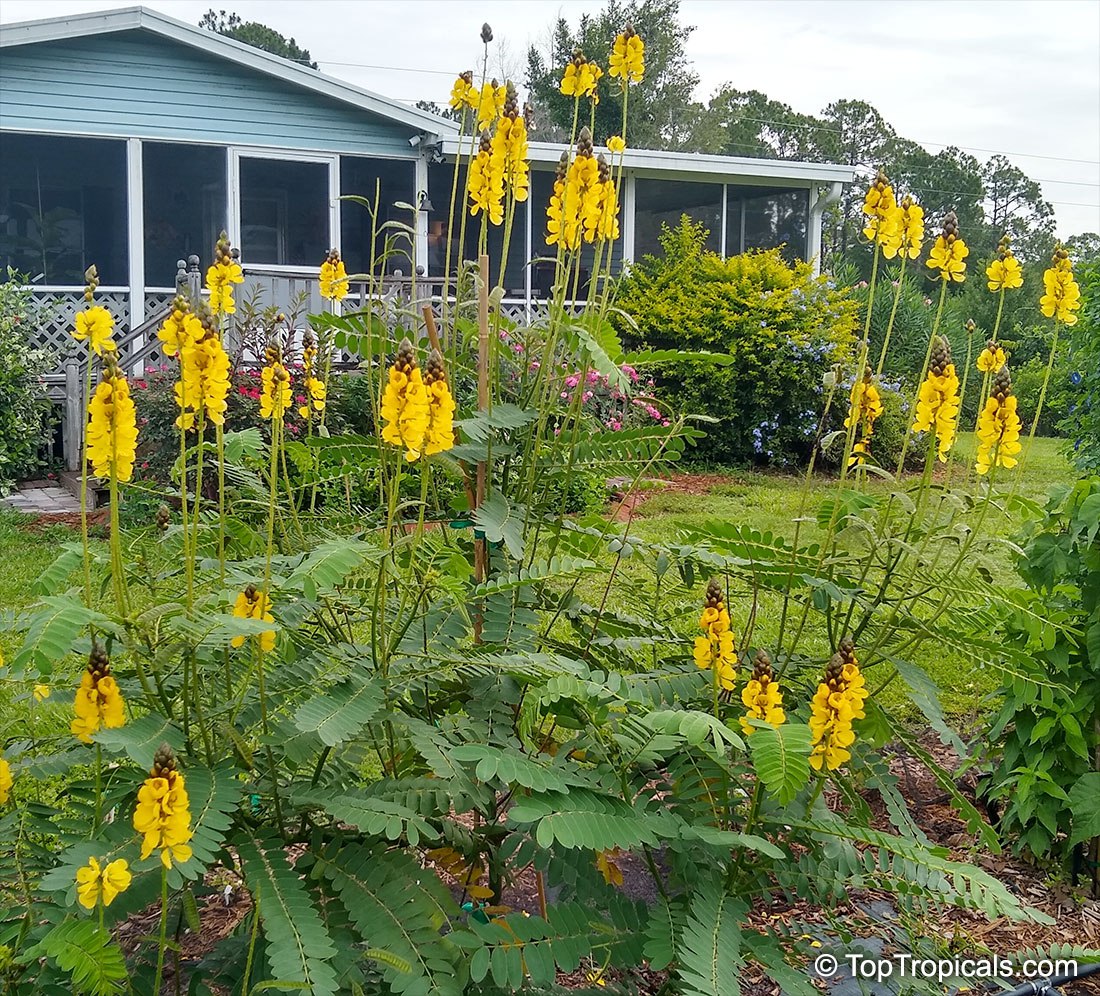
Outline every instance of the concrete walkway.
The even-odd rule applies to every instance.
[[[18,489],[0,499],[3,504],[24,513],[39,516],[80,514],[80,500],[64,488],[52,481],[31,481],[20,485]]]

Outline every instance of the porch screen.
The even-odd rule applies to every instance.
[[[783,256],[791,261],[806,259],[809,192],[804,189],[773,192],[742,198],[739,205],[735,205],[735,186],[728,187],[731,217],[743,210],[744,243],[740,250],[780,248]],[[736,242],[727,242],[727,250],[732,255],[736,250]]]
[[[373,205],[377,196],[378,206],[374,252],[376,270],[381,265],[388,274],[400,269],[404,275],[412,275],[411,238],[396,229],[381,228],[388,220],[411,226],[413,218],[409,210],[396,208],[396,203],[415,204],[414,176],[415,170],[413,162],[350,156],[340,156],[340,194],[362,197]],[[365,273],[370,269],[372,228],[371,211],[359,201],[340,201],[341,240],[339,247],[349,273]]]
[[[38,286],[83,285],[85,269],[94,262],[102,285],[128,285],[126,145],[121,141],[6,133],[0,136],[0,273],[9,265]]]
[[[329,168],[324,163],[241,157],[240,165],[241,254],[244,261],[251,264],[318,267],[330,247]]]
[[[680,223],[682,215],[687,214],[693,222],[703,224],[708,232],[706,247],[716,253],[721,250],[721,236],[723,189],[721,184],[650,178],[639,178],[636,182],[635,241],[635,258],[640,259],[647,254],[661,255],[659,239],[663,224],[675,229]]]
[[[226,149],[208,146],[144,142],[143,149],[144,214],[145,238],[145,283],[148,288],[174,288],[177,261],[194,254],[199,256],[204,270],[210,264],[215,243],[220,232],[227,227],[226,186]]]

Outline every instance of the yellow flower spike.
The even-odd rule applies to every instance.
[[[213,316],[204,305],[200,305],[200,316],[188,316],[194,324],[194,330],[183,343],[179,353],[180,365],[180,380],[175,386],[175,400],[181,411],[176,421],[177,428],[190,429],[201,412],[207,421],[220,425],[224,424],[230,385],[230,359],[221,342]]]
[[[1022,268],[1011,252],[1009,235],[1005,234],[1001,239],[997,251],[997,255],[991,262],[986,270],[988,290],[996,293],[1004,290],[1019,289],[1023,282]]]
[[[755,732],[756,728],[748,721],[752,719],[761,720],[777,727],[783,724],[786,720],[783,704],[783,696],[773,671],[770,659],[765,651],[760,650],[755,657],[753,674],[743,690],[741,700],[747,711],[740,721],[743,732],[748,736]]]
[[[626,144],[624,139],[620,136],[616,135],[609,138],[607,144],[608,150],[613,153],[620,154],[624,152],[626,148]]]
[[[281,421],[292,407],[292,395],[290,375],[282,361],[282,350],[276,345],[270,345],[265,352],[265,364],[261,375],[262,385],[260,403],[261,418]]]
[[[319,280],[319,290],[322,298],[333,300],[342,300],[348,294],[348,277],[344,263],[341,258],[339,250],[334,247],[330,249],[320,267]]]
[[[122,727],[125,723],[125,703],[117,684],[111,673],[110,660],[103,648],[95,647],[91,652],[74,699],[74,717],[70,725],[71,732],[84,743],[91,743],[91,737],[101,728],[113,729]]]
[[[907,193],[900,203],[890,214],[885,226],[882,248],[884,257],[891,259],[898,255],[910,259],[916,259],[920,256],[924,235],[924,210]]]
[[[271,601],[268,595],[256,588],[253,584],[248,584],[238,595],[233,608],[233,616],[237,618],[254,619],[266,622],[273,622],[274,618],[271,612]],[[276,634],[274,630],[265,630],[259,634],[260,647],[265,652],[270,652],[275,648]],[[246,640],[246,636],[235,636],[230,640],[232,647],[241,647]]]
[[[468,70],[457,76],[451,92],[449,103],[450,107],[459,112],[465,108],[476,109],[478,100],[478,92],[473,83],[473,72]]]
[[[157,336],[161,340],[163,353],[170,357],[177,357],[185,347],[202,338],[205,333],[202,323],[191,311],[190,303],[181,295],[177,295],[172,304],[172,310],[158,331]]]
[[[10,793],[14,782],[9,762],[0,754],[0,805],[6,804],[10,797]]]
[[[452,449],[455,443],[453,424],[455,404],[449,388],[443,358],[438,350],[433,350],[429,356],[424,373],[424,383],[428,401],[429,417],[424,439],[424,454],[430,456]]]
[[[527,201],[529,186],[528,139],[526,120],[520,112],[516,90],[509,82],[506,87],[507,97],[497,129],[490,143],[488,164],[480,161],[480,153],[474,164],[477,168],[477,185],[481,195],[471,207],[471,213],[476,214],[478,210],[487,209],[491,220],[495,225],[500,223],[493,218],[503,218],[502,200],[505,186],[509,188],[517,202]],[[472,170],[471,183],[475,182]],[[498,203],[491,202],[496,196]]]
[[[49,698],[51,693],[50,685],[37,683],[33,686],[33,698],[35,702],[41,702]]]
[[[1004,364],[995,374],[989,397],[978,419],[977,436],[976,470],[979,475],[985,475],[994,466],[1010,469],[1018,464],[1017,456],[1022,448],[1020,443],[1021,423],[1017,408],[1017,400],[1013,393],[1008,365]]]
[[[126,482],[131,479],[134,466],[137,436],[136,410],[130,395],[128,382],[119,369],[114,354],[109,352],[100,383],[89,403],[87,433],[87,455],[96,476]]]
[[[602,850],[597,853],[596,867],[603,877],[606,884],[621,887],[624,882],[624,875],[619,863],[623,856],[621,849],[617,847],[610,850]]]
[[[864,235],[870,240],[884,246],[888,243],[892,244],[899,221],[896,202],[893,190],[885,173],[880,169],[866,194],[862,210],[865,217]]]
[[[852,720],[865,717],[863,706],[868,695],[851,640],[846,638],[831,659],[811,703],[811,716],[809,722],[812,734],[810,764],[817,771],[834,770],[850,760],[852,754],[848,748],[855,742]]]
[[[101,898],[105,907],[109,906],[118,895],[128,889],[132,879],[127,860],[121,859],[116,860],[101,868],[99,861],[94,857],[90,857],[87,865],[77,870],[75,879],[77,886],[78,899],[81,905],[88,909],[94,909]]]
[[[1076,312],[1080,307],[1080,289],[1073,276],[1072,262],[1066,249],[1059,244],[1053,255],[1051,266],[1043,273],[1044,293],[1040,300],[1040,307],[1043,315],[1061,322],[1068,326],[1075,325],[1078,319]]]
[[[875,421],[880,417],[883,411],[883,406],[879,392],[873,381],[870,365],[865,367],[864,376],[856,380],[851,388],[849,413],[844,423],[845,428],[857,426],[857,432],[849,459],[849,468],[864,464],[870,453],[870,445]]]
[[[698,624],[706,634],[695,638],[693,654],[696,665],[702,670],[715,669],[720,687],[724,690],[732,691],[736,683],[737,655],[729,617],[721,587],[717,579],[712,579],[706,588],[705,605]]]
[[[944,463],[955,439],[960,404],[958,379],[947,342],[942,336],[936,336],[932,348],[928,373],[920,389],[912,432],[933,431],[938,443],[938,460]]]
[[[1005,351],[998,343],[990,339],[977,360],[977,370],[987,373],[996,373],[1005,365],[1007,358]]]
[[[412,462],[418,459],[424,447],[424,441],[431,419],[431,411],[426,388],[416,358],[415,349],[407,338],[400,343],[395,363],[391,366],[381,402],[381,414],[385,422],[382,432],[382,438],[386,443],[406,449],[406,460]]]
[[[969,250],[958,233],[958,219],[954,212],[950,211],[945,215],[941,234],[936,238],[925,265],[929,268],[938,271],[938,279],[948,282],[964,282],[966,266],[965,259],[969,254]]]
[[[114,326],[114,320],[111,314],[105,307],[96,305],[76,314],[74,321],[75,326],[72,336],[77,341],[87,340],[91,349],[100,356],[115,349],[115,344],[111,337]]]
[[[316,348],[315,341],[311,333],[307,331],[303,340],[303,362],[302,381],[308,397],[307,403],[303,405],[298,409],[300,416],[304,419],[310,419],[314,411],[320,412],[325,409],[327,401],[327,388],[324,382],[315,376]]]
[[[209,306],[214,315],[224,314],[229,315],[236,313],[233,285],[243,283],[243,270],[233,254],[226,232],[222,231],[216,243],[214,263],[207,269],[206,286],[209,292]]]
[[[493,142],[487,131],[482,131],[478,153],[470,165],[468,186],[470,201],[470,214],[476,217],[482,210],[493,225],[501,225],[504,215],[504,190],[505,158],[500,149],[494,151]]]
[[[170,869],[173,862],[184,863],[192,857],[192,850],[188,843],[193,836],[188,796],[183,774],[177,770],[176,760],[169,745],[163,744],[157,749],[151,771],[139,790],[133,820],[134,829],[144,836],[141,851],[142,861],[159,848],[162,865]]]
[[[645,67],[644,57],[645,47],[643,42],[629,23],[614,40],[609,60],[609,75],[622,81],[624,88],[627,84],[640,82],[644,79]]]

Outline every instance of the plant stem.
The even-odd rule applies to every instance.
[[[163,970],[167,940],[168,896],[167,868],[162,867],[161,911],[157,961],[153,994],[160,996],[162,989]]]

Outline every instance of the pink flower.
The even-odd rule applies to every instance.
[[[579,376],[574,374],[566,378],[565,383],[566,386],[571,389],[576,387],[579,382]]]
[[[518,342],[514,343],[512,347],[514,352],[517,354],[522,354],[525,348],[523,344]]]
[[[596,384],[600,379],[600,374],[596,371],[589,371],[587,376],[587,380],[588,384]]]
[[[297,395],[295,400],[298,405],[305,405],[307,398],[303,395]]]
[[[608,423],[610,428],[614,431],[619,431],[622,427],[622,423],[618,420],[613,420]]]

